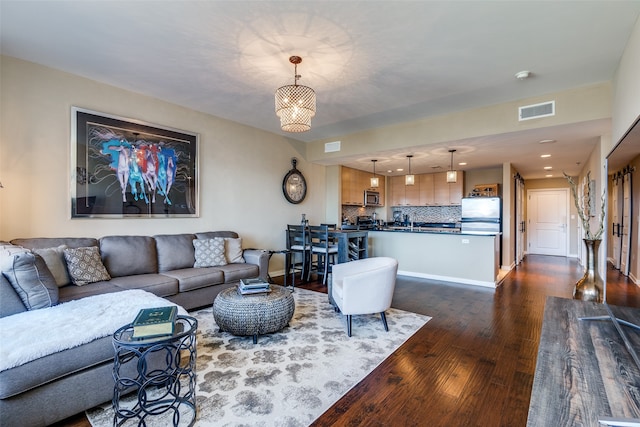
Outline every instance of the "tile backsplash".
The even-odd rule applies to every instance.
[[[459,222],[461,218],[461,206],[421,206],[419,207],[395,207],[391,209],[387,219],[389,222],[393,220],[393,211],[400,211],[402,216],[409,215],[410,219],[415,222]],[[355,225],[357,216],[371,216],[375,211],[379,212],[384,209],[379,208],[351,206],[342,206],[342,216]]]

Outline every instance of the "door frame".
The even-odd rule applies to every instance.
[[[527,189],[526,193],[527,209],[526,228],[527,244],[525,248],[527,254],[530,246],[531,228],[531,194],[536,193],[553,191],[565,194],[564,195],[565,205],[566,212],[565,223],[565,253],[564,257],[568,257],[571,256],[570,245],[571,228],[570,227],[571,222],[569,218],[570,218],[572,214],[571,212],[570,195],[569,188],[554,188],[543,188]],[[561,254],[556,256],[562,256]]]

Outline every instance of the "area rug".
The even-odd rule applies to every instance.
[[[379,315],[354,315],[352,337],[347,337],[345,316],[334,311],[325,294],[297,288],[293,294],[296,305],[294,315],[288,327],[277,333],[259,336],[257,344],[253,344],[252,337],[238,337],[219,331],[210,308],[189,313],[198,319],[197,354],[197,413],[196,426],[291,426],[308,426],[349,390],[359,382],[428,321],[431,317],[394,309],[387,310],[389,332],[385,332]],[[93,427],[104,427],[113,425],[113,412],[109,403],[86,412]],[[147,426],[170,426],[170,421],[156,417],[148,420]]]

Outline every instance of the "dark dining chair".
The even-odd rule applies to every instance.
[[[329,236],[328,230],[328,226],[326,225],[314,226],[309,226],[309,236],[311,247],[311,261],[307,280],[309,280],[312,270],[316,272],[316,274],[323,276],[323,284],[326,285],[327,281],[327,277],[330,271],[331,266],[335,264],[338,251],[338,246],[333,243]]]
[[[286,231],[287,235],[286,239],[287,249],[290,252],[287,254],[286,269],[285,275],[291,272],[292,278],[292,285],[295,289],[295,276],[296,272],[300,272],[301,281],[302,279],[303,281],[306,273],[308,276],[308,266],[307,264],[311,257],[311,247],[307,228],[301,225],[293,225],[289,224]]]

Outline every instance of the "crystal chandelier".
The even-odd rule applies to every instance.
[[[306,86],[298,85],[298,80],[302,77],[297,72],[297,65],[302,62],[302,58],[298,56],[292,56],[288,59],[294,66],[294,85],[288,85],[278,88],[275,94],[275,111],[281,122],[281,130],[288,132],[304,132],[311,129],[311,118],[315,116],[316,110],[316,96],[314,90]]]

